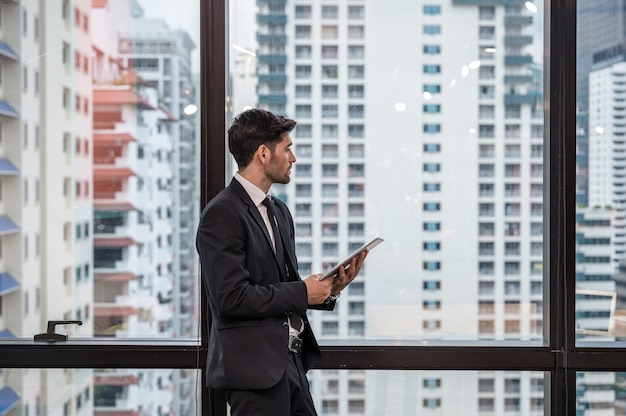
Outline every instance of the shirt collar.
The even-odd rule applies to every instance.
[[[258,207],[262,205],[262,203],[267,196],[262,190],[252,183],[246,179],[241,175],[237,172],[233,177],[241,184],[252,200],[254,204]]]

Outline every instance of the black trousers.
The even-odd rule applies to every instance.
[[[311,396],[308,381],[302,365],[301,356],[298,354],[290,353],[285,373],[279,382],[271,388],[259,390],[226,390],[227,401],[231,407],[230,416],[317,416]]]

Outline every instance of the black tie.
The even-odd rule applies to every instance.
[[[278,229],[276,216],[275,214],[274,203],[269,196],[264,199],[263,204],[266,206],[269,219],[274,237],[275,250],[276,258],[281,270],[281,280],[285,280],[286,269],[285,254],[281,236],[279,229]]]

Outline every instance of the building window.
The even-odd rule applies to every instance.
[[[440,230],[441,225],[440,224],[439,222],[424,222],[423,225],[423,231],[431,232]]]
[[[337,19],[338,15],[338,7],[334,5],[322,5],[322,18],[325,19]]]
[[[423,166],[423,171],[426,172],[433,173],[442,171],[441,170],[441,165],[437,163],[424,163]]]
[[[322,98],[337,98],[338,96],[338,86],[336,85],[322,85]]]
[[[334,45],[322,45],[322,58],[325,59],[337,59],[338,57],[338,46]],[[310,51],[309,49],[309,53],[310,55]]]
[[[338,37],[338,26],[334,25],[323,25],[321,29],[321,38],[324,39],[337,39]]]
[[[348,85],[348,97],[351,98],[363,98],[364,96],[364,86],[362,85]]]
[[[441,93],[441,85],[437,84],[424,84],[423,87],[423,92],[430,93],[430,94]]]
[[[295,88],[295,94],[296,98],[311,98],[311,85],[296,85]]]
[[[426,113],[440,113],[441,111],[441,105],[437,104],[427,104],[423,105],[423,112]]]
[[[426,261],[428,262],[423,262],[423,270],[429,271],[433,271],[440,270],[441,268],[441,263],[436,261]]]
[[[325,79],[337,79],[338,77],[338,66],[336,65],[323,65],[322,68],[322,78]]]
[[[295,48],[295,57],[298,59],[310,59],[312,55],[312,50],[311,46],[307,45],[296,45]]]
[[[423,14],[428,15],[436,15],[441,14],[441,6],[437,5],[424,5],[423,8]]]
[[[423,210],[426,212],[435,212],[440,211],[441,207],[440,203],[428,202],[423,204]]]
[[[312,12],[312,7],[309,5],[296,5],[295,8],[295,17],[298,19],[306,19],[311,18]]]
[[[441,53],[441,46],[439,45],[435,45],[429,44],[431,45],[424,45],[423,48],[423,53],[429,55],[436,55]]]
[[[427,241],[422,243],[423,249],[425,251],[439,251],[441,248],[441,243],[436,241]]]
[[[364,39],[364,26],[358,25],[349,25],[348,28],[348,38],[351,39]]]
[[[348,18],[351,19],[357,20],[358,19],[364,19],[365,17],[365,13],[364,6],[358,5],[349,5],[348,8]]]
[[[440,290],[441,288],[441,282],[437,280],[427,280],[422,283],[423,290],[432,291]]]
[[[440,25],[424,25],[423,28],[423,34],[428,35],[434,35],[441,34],[442,30]]]
[[[423,127],[423,132],[426,133],[437,133],[441,132],[441,125],[439,124],[424,124]]]
[[[439,183],[428,182],[423,184],[422,188],[424,192],[439,192],[441,189],[441,184]]]
[[[441,67],[440,65],[432,64],[426,64],[424,65],[423,66],[423,73],[426,74],[437,74],[441,73]]]
[[[348,58],[351,59],[363,59],[365,54],[364,50],[364,46],[360,45],[349,45],[348,48]]]
[[[296,25],[295,28],[295,38],[298,39],[310,39],[311,35],[311,26],[307,25]]]

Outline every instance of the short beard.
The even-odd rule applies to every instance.
[[[274,156],[272,156],[268,165],[266,172],[266,177],[273,183],[286,184],[290,182],[290,177],[289,172],[282,173],[279,169],[277,165],[274,161]]]

